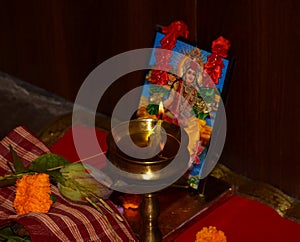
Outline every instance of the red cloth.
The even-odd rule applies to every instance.
[[[199,219],[195,224],[186,229],[177,237],[175,241],[180,242],[194,242],[196,234],[203,227],[215,226],[218,230],[222,230],[225,234],[228,242],[286,242],[284,241],[293,242],[300,242],[300,224],[291,221],[282,217],[272,208],[259,202],[244,197],[234,196],[209,213],[204,217]]]
[[[50,208],[48,213],[30,213],[22,216],[17,215],[13,206],[13,202],[15,195],[15,186],[6,187],[0,189],[0,228],[7,226],[14,222],[21,224],[28,230],[32,241],[49,241],[53,242],[60,241],[116,241],[115,233],[120,241],[137,241],[127,222],[121,222],[105,210],[104,212],[115,232],[111,231],[106,220],[101,216],[99,212],[89,205],[73,203],[63,198],[60,194],[56,186],[52,185],[51,189],[52,193],[58,199]],[[12,145],[14,149],[26,165],[44,153],[51,152],[43,143],[27,130],[22,127],[17,127],[0,142],[0,177],[9,172],[9,168],[6,161],[13,161],[8,146]],[[56,151],[60,151],[67,156],[71,154],[75,160],[74,149],[69,145],[68,140],[63,138],[63,142],[58,142],[55,146]],[[110,207],[118,214],[118,211],[112,202],[106,200]]]
[[[50,147],[51,152],[62,156],[69,160],[69,161],[74,162],[79,160],[73,140],[72,131],[72,129],[68,129],[63,136]],[[100,146],[103,151],[106,151],[108,147],[107,146],[106,140],[108,133],[104,131],[96,129],[96,135]],[[83,136],[86,131],[92,128],[90,128],[83,126],[76,126],[76,132],[77,132]],[[94,160],[98,160],[100,159],[96,159]]]
[[[198,219],[196,223],[188,228],[181,234],[177,237],[176,241],[181,242],[195,241],[195,235],[202,227],[215,226],[225,233],[228,242],[280,242],[287,241],[292,242],[300,241],[300,224],[291,221],[280,216],[275,210],[268,206],[259,202],[246,198],[238,196],[234,196],[203,217]],[[75,161],[79,159],[76,152],[72,139],[72,134],[70,129],[58,142],[51,147],[51,151],[66,157],[71,161]],[[107,133],[99,130],[96,130],[99,143],[103,150],[107,149],[106,141]],[[77,127],[81,133],[88,129],[84,127]]]

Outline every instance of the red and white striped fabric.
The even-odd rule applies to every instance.
[[[121,222],[109,213],[105,211],[103,211],[112,226],[114,231],[111,230],[107,222],[98,211],[89,205],[76,204],[66,200],[60,194],[56,186],[52,186],[52,193],[57,197],[57,201],[52,206],[48,213],[30,213],[26,215],[17,215],[13,206],[13,202],[15,195],[15,185],[10,187],[0,188],[0,228],[2,228],[16,222],[24,226],[30,234],[31,241],[52,241],[50,242],[62,241],[138,241],[126,221]],[[12,161],[12,157],[9,150],[9,145],[11,145],[26,165],[42,154],[50,152],[48,148],[37,138],[24,127],[17,127],[4,138],[0,143],[0,176],[9,173],[9,168],[6,161]],[[106,200],[110,207],[118,214],[118,211],[112,202]]]

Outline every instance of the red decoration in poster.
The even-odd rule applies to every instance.
[[[162,31],[165,35],[165,37],[160,41],[161,45],[161,46],[157,48],[161,49],[172,50],[175,46],[178,37],[182,36],[180,37],[188,38],[189,33],[188,30],[187,25],[181,21],[175,21],[170,24],[170,25],[166,27],[162,27]],[[156,51],[155,54],[156,59],[155,68],[157,69],[152,70],[151,75],[151,79],[152,83],[160,85],[163,85],[167,83],[169,79],[167,71],[171,69],[171,65],[169,63],[172,56],[172,54],[170,53],[163,53],[159,51]]]
[[[230,42],[222,36],[212,42],[212,54],[207,57],[207,61],[204,66],[203,84],[207,87],[209,87],[213,88],[213,86],[210,80],[212,80],[214,84],[218,84],[220,78],[222,74],[222,70],[224,66],[222,59],[227,57],[227,53],[230,46]]]
[[[162,31],[165,35],[165,37],[161,40],[162,48],[170,50],[172,50],[175,46],[177,38],[181,36],[182,37],[186,39],[188,38],[189,33],[187,25],[181,21],[174,21],[176,22],[172,22],[169,26],[165,27],[162,27]]]

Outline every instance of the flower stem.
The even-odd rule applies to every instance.
[[[116,239],[116,241],[120,241],[119,240],[116,233],[113,228],[111,224],[108,219],[99,206],[90,199],[91,198],[85,197],[86,200],[93,206],[94,206],[95,209],[100,212],[100,213],[106,221],[111,230],[111,231],[114,235]]]
[[[0,176],[0,188],[11,186],[15,185],[17,179],[22,177],[22,176],[26,174],[27,173],[22,173],[20,174],[15,174]]]

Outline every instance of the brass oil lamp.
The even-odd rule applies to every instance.
[[[133,184],[144,184],[144,188],[143,197],[140,209],[140,213],[143,221],[142,230],[140,234],[141,241],[162,241],[162,235],[159,229],[158,220],[160,206],[156,192],[170,185],[178,179],[187,169],[189,158],[189,153],[187,149],[187,144],[188,140],[185,132],[177,126],[161,120],[151,119],[145,119],[141,118],[121,123],[112,129],[107,139],[108,147],[107,156],[111,163],[111,168],[114,169],[114,165],[118,170],[125,171],[120,173],[120,177],[122,177]],[[140,157],[136,158],[135,155],[128,155],[119,148],[118,144],[122,144],[122,142],[126,144],[130,154],[134,154],[136,147],[156,149],[157,153],[156,155],[144,159]],[[151,148],[151,139],[156,131],[159,130],[159,134],[153,140],[155,144]],[[127,139],[132,140],[133,145],[127,144]],[[181,160],[175,164],[172,163],[177,159]],[[159,140],[164,137],[164,144]],[[127,193],[133,193],[136,191],[132,190]],[[157,189],[153,190],[154,186]]]

